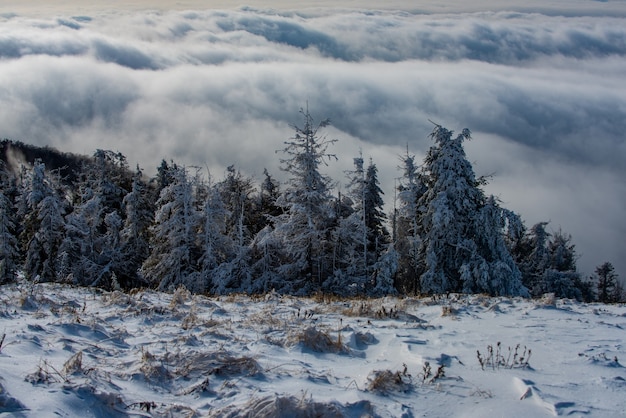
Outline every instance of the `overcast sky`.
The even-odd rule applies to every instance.
[[[494,174],[487,191],[498,196],[506,207],[521,214],[529,228],[535,221],[550,221],[550,228],[571,233],[578,252],[580,271],[589,275],[603,261],[611,261],[623,278],[626,274],[626,82],[626,3],[622,1],[549,1],[445,2],[386,1],[384,10],[373,1],[270,2],[247,1],[245,7],[234,1],[42,1],[18,1],[0,4],[0,137],[86,154],[100,148],[120,151],[151,175],[162,158],[187,165],[207,166],[219,178],[230,164],[259,179],[264,167],[279,177],[278,151],[293,132],[289,125],[302,122],[297,110],[307,104],[315,119],[331,118],[333,124],[327,136],[340,140],[333,149],[341,159],[326,170],[338,182],[360,149],[377,164],[387,204],[393,204],[393,184],[400,156],[408,149],[420,162],[430,145],[431,120],[458,132],[467,126],[474,136],[465,147],[478,175]]]

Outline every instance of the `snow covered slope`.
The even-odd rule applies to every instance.
[[[72,417],[139,416],[233,416],[532,417],[566,416],[623,417],[626,411],[626,369],[620,364],[626,360],[626,307],[546,299],[542,301],[458,295],[440,299],[317,300],[269,295],[259,298],[240,296],[213,298],[193,296],[182,290],[172,294],[144,291],[128,294],[50,284],[0,286],[0,381],[0,416]]]

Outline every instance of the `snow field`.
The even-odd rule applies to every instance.
[[[24,284],[0,286],[0,381],[0,416],[78,417],[131,416],[284,416],[479,417],[547,417],[552,416],[621,417],[626,411],[626,372],[621,363],[626,356],[626,306],[620,305],[585,304],[567,300],[530,300],[518,298],[492,298],[480,295],[452,295],[448,298],[341,300],[322,298],[298,298],[271,294],[255,297],[238,295],[215,298],[192,295],[181,289],[172,294],[141,290],[130,294],[52,284]],[[518,360],[525,347],[533,352],[526,362]],[[477,357],[477,351],[483,356],[483,368]]]

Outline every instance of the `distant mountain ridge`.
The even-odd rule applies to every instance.
[[[45,165],[47,170],[59,170],[61,177],[65,182],[74,183],[84,164],[90,162],[90,157],[66,152],[62,152],[54,148],[47,146],[42,147],[8,139],[3,139],[0,143],[0,158],[10,170],[17,174],[23,165],[31,167],[37,159],[41,160]]]

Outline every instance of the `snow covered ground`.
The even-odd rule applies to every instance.
[[[626,410],[626,306],[583,304],[567,300],[543,301],[475,296],[452,296],[445,298],[330,301],[269,295],[259,298],[239,296],[212,298],[193,296],[182,290],[170,295],[146,290],[130,294],[50,284],[0,286],[0,382],[0,416],[75,416],[88,417],[121,416],[224,416],[543,417],[551,416],[624,417]]]

